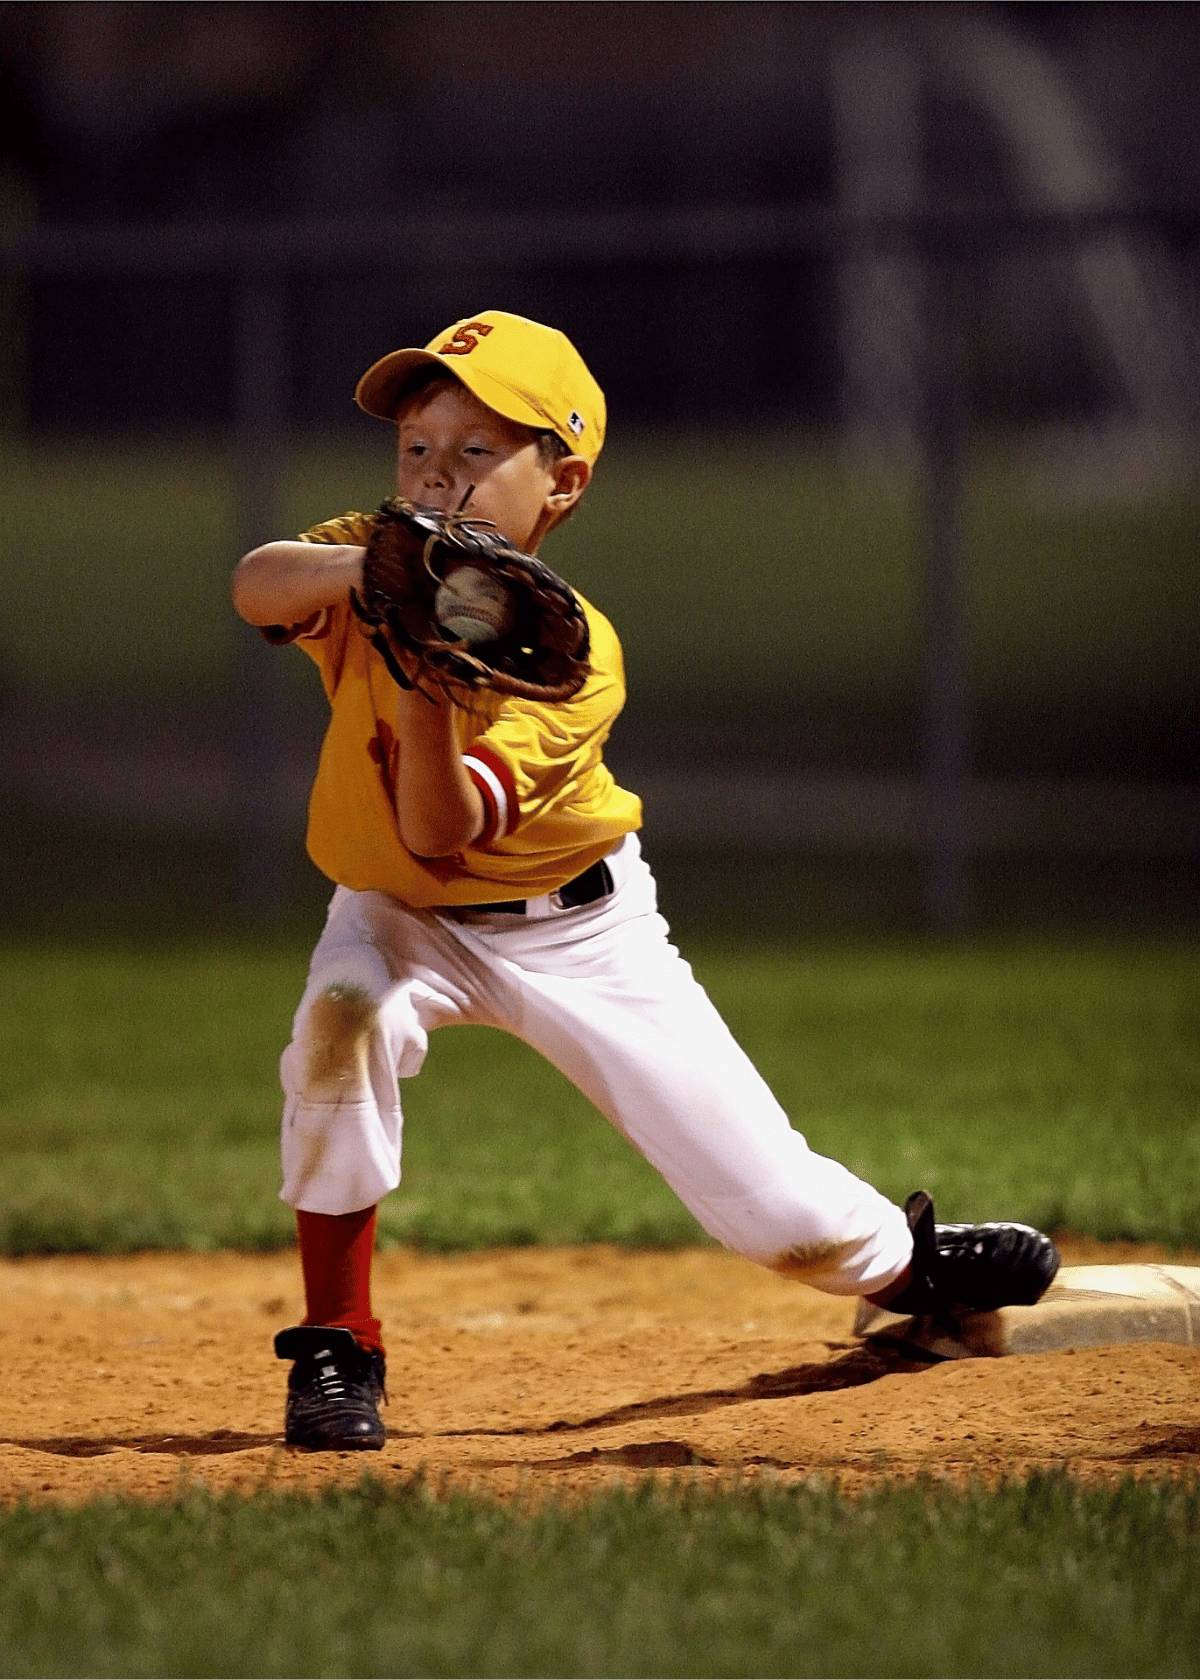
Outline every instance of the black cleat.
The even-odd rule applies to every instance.
[[[902,1292],[886,1302],[887,1310],[916,1316],[944,1314],[952,1309],[988,1311],[1011,1305],[1034,1305],[1043,1295],[1059,1270],[1060,1256],[1051,1238],[1032,1227],[1019,1223],[935,1224],[932,1200],[927,1193],[919,1190],[908,1197],[904,1210],[913,1238],[912,1279]]]
[[[276,1356],[295,1361],[289,1375],[285,1417],[285,1443],[310,1450],[340,1451],[381,1449],[385,1444],[386,1432],[377,1408],[385,1396],[386,1363],[382,1354],[362,1348],[349,1329],[339,1327],[299,1326],[280,1331],[273,1340]]]

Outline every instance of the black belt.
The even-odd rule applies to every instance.
[[[561,888],[554,894],[563,908],[576,908],[595,902],[613,891],[614,884],[611,872],[605,860],[599,860]],[[491,913],[527,914],[527,902],[524,898],[515,900],[463,905],[462,910]]]

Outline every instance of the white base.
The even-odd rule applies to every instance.
[[[1036,1305],[1007,1307],[993,1312],[956,1312],[945,1321],[896,1315],[862,1300],[853,1330],[865,1339],[897,1344],[936,1358],[988,1357],[1150,1341],[1200,1346],[1200,1267],[1140,1264],[1063,1267],[1047,1293]]]

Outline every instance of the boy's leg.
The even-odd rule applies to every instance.
[[[279,1069],[285,1098],[281,1146],[283,1177],[281,1199],[300,1211],[340,1216],[371,1208],[399,1183],[402,1119],[397,1080],[414,1076],[424,1063],[429,1033],[442,1024],[480,1019],[478,1002],[487,978],[433,917],[408,910],[382,894],[336,890],[326,927],[312,957],[308,979]]]
[[[732,1250],[833,1293],[869,1294],[886,1288],[902,1276],[912,1257],[912,1239],[903,1211],[839,1163],[811,1151],[667,937],[666,925],[655,911],[653,880],[639,859],[631,869],[614,865],[618,889],[604,904],[521,926],[465,924],[459,935],[469,946],[485,949],[510,994],[506,1024],[561,1070],[656,1168],[704,1228]]]
[[[528,1040],[560,1068],[647,1158],[707,1231],[733,1250],[777,1271],[833,1293],[857,1295],[880,1291],[901,1277],[912,1256],[912,1239],[902,1210],[840,1163],[811,1151],[681,960],[677,973],[664,972],[647,952],[635,971],[642,981],[643,999],[626,1001],[609,985],[589,1004],[578,984],[538,975],[531,982],[538,1001],[526,1015]],[[649,985],[655,966],[660,986]]]
[[[281,1064],[285,1101],[282,1141],[283,1198],[295,1208],[306,1301],[305,1322],[276,1336],[276,1353],[291,1361],[284,1435],[289,1444],[317,1450],[380,1448],[386,1436],[378,1409],[387,1376],[381,1325],[372,1308],[370,1290],[377,1201],[400,1181],[401,1122],[397,1080],[420,1071],[430,1031],[447,1022],[477,1018],[474,1000],[482,975],[432,918],[408,911],[382,895],[337,891],[312,961],[308,981]]]
[[[936,1225],[929,1196],[915,1192],[901,1210],[839,1163],[810,1151],[667,938],[666,924],[656,915],[652,879],[631,846],[610,859],[618,890],[603,904],[504,935],[471,933],[507,959],[503,968],[516,995],[506,1010],[520,1033],[571,1078],[656,1167],[705,1228],[729,1247],[761,1263],[833,1293],[862,1294],[909,1313],[982,1308],[1037,1301],[1054,1278],[1060,1258],[1051,1239],[1031,1227],[1010,1222]]]

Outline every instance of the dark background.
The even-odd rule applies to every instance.
[[[685,209],[756,211],[765,229],[780,211],[862,204],[835,107],[837,66],[858,51],[898,51],[917,76],[914,147],[921,205],[1197,207],[1200,176],[1200,19],[1191,5],[848,6],[751,4],[3,4],[3,157],[10,219],[76,227],[127,226],[130,259],[161,223],[258,229],[282,221],[383,226],[400,217],[419,246],[422,226],[449,214],[467,222],[455,260],[463,289],[488,267],[487,226],[471,240],[470,218]],[[825,423],[838,418],[840,376],[831,267],[818,253],[720,255],[701,237],[689,261],[649,249],[582,288],[575,266],[542,262],[519,280],[525,307],[583,333],[625,422],[675,423],[698,414],[752,424],[772,414]],[[211,352],[229,330],[229,287],[199,278],[170,287],[92,274],[41,283],[28,323],[29,417],[39,427],[224,426],[232,419],[227,360]],[[300,285],[291,327],[305,350],[293,366],[288,411],[299,424],[328,427],[336,378],[406,326],[445,317],[444,283],[382,273],[347,240],[338,269]],[[1109,394],[1085,327],[1064,308],[1052,339],[1013,368],[981,367],[973,394],[980,418],[1086,416]],[[1064,180],[1052,140],[1032,141],[1037,161],[1022,160],[1021,76],[1003,79],[984,103],[988,62],[1006,37],[1046,69],[1048,109],[1023,126],[1036,133],[1062,116],[1056,98],[1070,99],[1090,161],[1085,180]],[[667,380],[644,346],[670,343],[689,314],[700,332],[738,353],[704,360],[702,381]],[[1195,261],[1191,223],[1167,223],[1163,235],[1182,260]],[[782,381],[778,341],[766,323],[794,322]],[[871,209],[907,210],[883,185]]]
[[[0,658],[11,809],[4,841],[23,907],[176,894],[163,846],[193,882],[203,853],[206,915],[233,901],[281,908],[319,892],[296,857],[319,714],[301,673],[281,677],[224,623],[227,570],[242,548],[329,510],[381,443],[349,399],[358,372],[386,348],[422,341],[472,308],[503,306],[560,324],[584,349],[611,403],[606,501],[572,535],[575,575],[604,583],[637,676],[616,753],[653,808],[661,850],[724,878],[732,851],[752,901],[765,866],[803,912],[963,923],[992,905],[1086,904],[1101,923],[1121,904],[1175,921],[1188,903],[1197,836],[1194,719],[1196,464],[1200,271],[1200,15],[1192,5],[0,4],[0,311],[10,352],[0,385],[8,463],[7,559],[19,574]],[[684,657],[646,620],[645,591],[695,565],[718,609],[686,625]],[[782,603],[797,616],[796,660],[754,645],[754,618],[809,544],[827,560]],[[214,498],[203,589],[169,600],[160,579],[197,563],[180,528],[207,532],[208,505],[158,522],[176,479]],[[194,643],[173,674],[104,628],[174,611]],[[103,596],[84,671],[60,669],[99,580]],[[64,557],[60,515],[74,485],[93,557]],[[36,613],[44,569],[62,577],[63,635]],[[901,649],[884,670],[865,595],[872,592]],[[98,852],[130,860],[115,881],[77,867]],[[330,484],[331,507],[307,505],[304,480]],[[210,763],[211,798],[192,803],[199,763]]]

